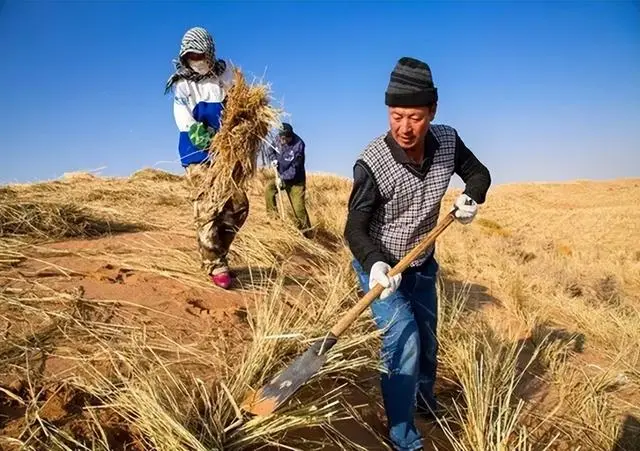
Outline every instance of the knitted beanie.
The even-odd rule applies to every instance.
[[[293,130],[292,126],[288,123],[283,123],[279,133],[280,136],[290,137],[293,136]]]
[[[433,83],[431,70],[427,64],[419,60],[409,57],[401,57],[391,73],[389,83],[385,95],[385,104],[388,106],[411,107],[429,106],[438,101],[437,90]]]

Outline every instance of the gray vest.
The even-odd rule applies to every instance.
[[[389,259],[395,263],[401,259],[419,243],[436,225],[439,217],[441,201],[446,192],[454,171],[455,159],[455,132],[453,128],[443,125],[431,125],[430,129],[439,143],[430,168],[425,179],[419,178],[401,164],[396,162],[382,135],[369,144],[360,157],[369,167],[376,182],[382,199],[382,204],[374,214],[369,226],[369,233],[372,239]],[[421,258],[413,262],[411,266],[419,266],[434,252],[433,244]]]

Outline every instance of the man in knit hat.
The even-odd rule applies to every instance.
[[[378,327],[384,330],[382,356],[387,371],[381,376],[381,389],[388,421],[390,438],[396,450],[414,450],[422,448],[422,438],[414,423],[415,411],[434,418],[437,405],[434,393],[437,356],[436,324],[437,312],[436,281],[438,266],[434,255],[435,245],[430,249],[404,273],[393,277],[387,277],[388,271],[432,230],[438,221],[441,203],[453,174],[458,174],[465,183],[465,190],[455,201],[457,221],[466,225],[474,219],[479,204],[483,203],[491,181],[489,171],[466,146],[455,129],[449,126],[431,124],[436,112],[438,94],[428,65],[413,58],[403,57],[397,63],[391,74],[385,97],[390,127],[389,131],[370,142],[358,158],[353,168],[354,182],[349,201],[345,237],[354,256],[353,265],[363,290],[367,291],[378,282],[385,288],[380,297],[372,305],[372,312]]]

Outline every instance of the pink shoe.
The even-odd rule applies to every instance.
[[[222,272],[213,275],[209,275],[212,281],[215,285],[224,289],[228,289],[232,283],[232,279],[229,273],[227,272]]]

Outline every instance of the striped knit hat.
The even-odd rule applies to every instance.
[[[390,80],[385,95],[385,105],[390,106],[410,107],[429,106],[438,101],[437,90],[433,83],[431,70],[427,64],[419,60],[409,57],[403,57],[399,59],[390,76]]]

